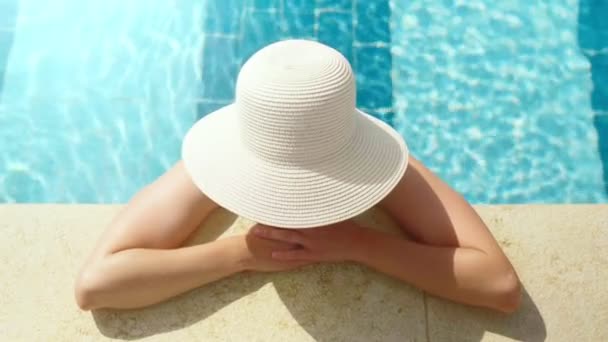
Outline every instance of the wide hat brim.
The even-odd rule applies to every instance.
[[[352,218],[373,207],[392,191],[402,177],[408,165],[408,148],[403,138],[389,125],[359,110],[355,110],[355,131],[350,143],[337,153],[322,161],[307,165],[279,164],[260,159],[242,144],[239,131],[237,106],[233,103],[207,115],[194,124],[187,133],[182,143],[182,158],[186,169],[195,184],[205,195],[224,208],[238,215],[259,223],[282,228],[312,228],[331,224]]]

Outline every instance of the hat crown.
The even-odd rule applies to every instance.
[[[342,149],[349,141],[355,130],[355,116],[356,94],[355,79],[349,62],[336,50],[318,42],[302,40],[289,40],[271,44],[255,53],[243,66],[238,76],[236,88],[236,105],[239,111],[239,128],[241,132],[242,141],[249,150],[260,158],[274,163],[302,163],[318,161],[328,157]]]

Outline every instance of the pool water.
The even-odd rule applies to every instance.
[[[559,203],[608,202],[608,20],[608,0],[559,0],[548,2],[473,0],[469,1],[297,0],[129,0],[0,0],[0,202],[50,202],[111,203],[127,201],[138,189],[155,179],[179,159],[180,143],[187,129],[199,118],[232,101],[235,79],[241,64],[258,48],[282,38],[305,38],[318,40],[337,48],[349,59],[357,75],[358,106],[394,126],[406,139],[413,153],[473,203]]]

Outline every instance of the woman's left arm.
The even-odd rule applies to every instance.
[[[413,285],[431,294],[465,304],[486,307],[508,313],[515,311],[519,307],[520,297],[520,290],[519,281],[516,274],[508,263],[504,261],[502,257],[485,253],[474,248],[441,246],[434,246],[398,238],[388,234],[374,231],[368,230],[361,232],[360,253],[355,253],[352,259],[360,263]]]
[[[433,246],[407,240],[398,236],[361,227],[349,221],[327,227],[302,230],[289,230],[261,226],[254,232],[262,237],[299,244],[303,247],[295,250],[274,252],[273,257],[279,260],[292,261],[333,262],[354,261],[413,285],[430,294],[466,304],[486,307],[508,313],[515,311],[519,304],[520,291],[517,276],[510,266],[503,261],[474,248],[441,246]]]
[[[345,261],[355,261],[406,282],[434,295],[466,304],[491,308],[508,313],[515,311],[519,306],[521,294],[520,282],[511,264],[481,219],[465,200],[415,159],[411,158],[408,170],[399,184],[380,206],[391,215],[404,231],[415,240],[411,240],[357,226],[354,222],[349,221],[326,227],[300,230],[288,230],[262,227],[256,231],[261,236],[300,244],[302,249],[275,253],[276,258],[286,260],[309,260],[322,262]]]
[[[380,207],[385,210],[414,241],[392,240],[380,235],[374,235],[369,252],[362,262],[396,276],[432,294],[464,303],[492,308],[505,312],[513,312],[519,307],[521,296],[521,285],[515,270],[486,225],[469,203],[458,193],[416,159],[410,156],[408,169],[401,181],[391,193],[380,203]],[[401,267],[395,264],[390,258],[400,258]],[[378,250],[378,246],[382,246],[383,250]]]

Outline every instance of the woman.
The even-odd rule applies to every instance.
[[[235,103],[208,115],[194,125],[184,139],[181,160],[157,180],[140,191],[114,220],[81,270],[75,289],[77,303],[84,310],[103,308],[137,308],[160,302],[194,288],[243,271],[274,272],[288,270],[312,263],[350,261],[357,262],[413,285],[431,294],[462,303],[508,312],[516,310],[520,302],[521,290],[516,272],[484,223],[465,199],[409,154],[404,139],[387,125],[355,109],[355,81],[348,61],[335,50],[316,42],[292,40],[272,44],[259,51],[247,61],[239,74]],[[245,235],[225,238],[201,245],[182,247],[183,243],[208,215],[220,206],[259,223]],[[351,218],[376,205],[386,211],[412,240],[401,238],[357,225]]]

